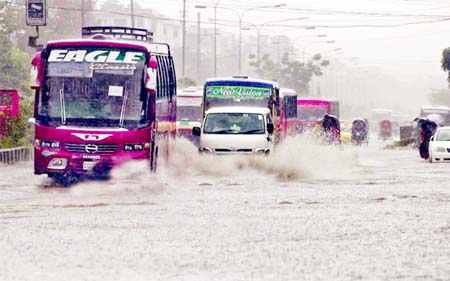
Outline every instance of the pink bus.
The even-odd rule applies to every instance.
[[[35,107],[34,111],[35,125],[34,170],[35,174],[45,174],[64,184],[69,184],[73,179],[88,175],[107,175],[112,168],[130,160],[146,160],[149,164],[149,168],[154,171],[159,150],[165,147],[169,135],[175,135],[175,102],[176,84],[175,69],[169,45],[152,43],[147,31],[143,29],[116,27],[84,27],[82,39],[49,42],[41,52],[37,53],[32,62],[34,71]]]
[[[325,114],[333,115],[339,118],[339,103],[337,100],[321,99],[301,98],[297,100],[297,129],[300,133],[306,130],[315,126],[318,120],[323,118]]]
[[[15,90],[0,90],[0,140],[8,128],[8,120],[15,117],[19,116],[19,93]]]

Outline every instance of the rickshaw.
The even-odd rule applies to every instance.
[[[359,144],[364,143],[368,144],[368,139],[369,135],[368,126],[366,120],[357,118],[359,119],[355,119],[352,123],[351,136],[351,142],[354,144]]]
[[[385,140],[392,137],[392,124],[390,120],[382,120],[380,123],[379,139],[381,139]]]

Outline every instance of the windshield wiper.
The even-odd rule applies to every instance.
[[[61,121],[62,125],[65,125],[66,123],[66,114],[65,105],[64,88],[64,81],[63,79],[62,87],[59,92],[60,96],[61,110]]]
[[[127,81],[124,86],[124,91],[125,91],[123,99],[123,103],[122,104],[120,117],[119,122],[119,127],[123,127],[124,125],[125,114],[126,106],[128,98],[128,91],[126,90],[127,88]]]
[[[206,133],[215,134],[222,134],[235,133],[238,131],[227,129],[223,129],[225,130],[211,131],[210,131]]]
[[[260,133],[264,133],[264,130],[260,129],[251,129],[253,130],[243,131],[239,133],[242,134],[253,134]]]

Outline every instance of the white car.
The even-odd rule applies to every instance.
[[[443,162],[450,161],[450,126],[444,127],[439,127],[433,136],[431,137],[429,145],[429,162]]]
[[[250,107],[220,107],[212,108],[205,112],[205,117],[201,127],[193,127],[193,134],[200,136],[200,142],[199,151],[203,153],[226,154],[269,154],[273,147],[273,133],[274,127],[271,118],[270,110],[268,108]]]

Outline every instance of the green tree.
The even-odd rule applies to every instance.
[[[283,56],[280,64],[275,63],[267,53],[258,61],[253,54],[250,57],[250,66],[254,67],[258,76],[264,79],[278,80],[281,86],[294,89],[301,95],[305,96],[309,95],[310,91],[309,84],[313,76],[319,76],[323,75],[322,69],[329,65],[329,60],[323,60],[321,54],[315,54],[312,58],[305,62],[301,62],[290,58],[289,53],[285,53]]]
[[[450,47],[448,48],[447,48],[442,51],[441,64],[442,69],[448,73],[448,75],[447,79],[449,87],[450,87]]]

